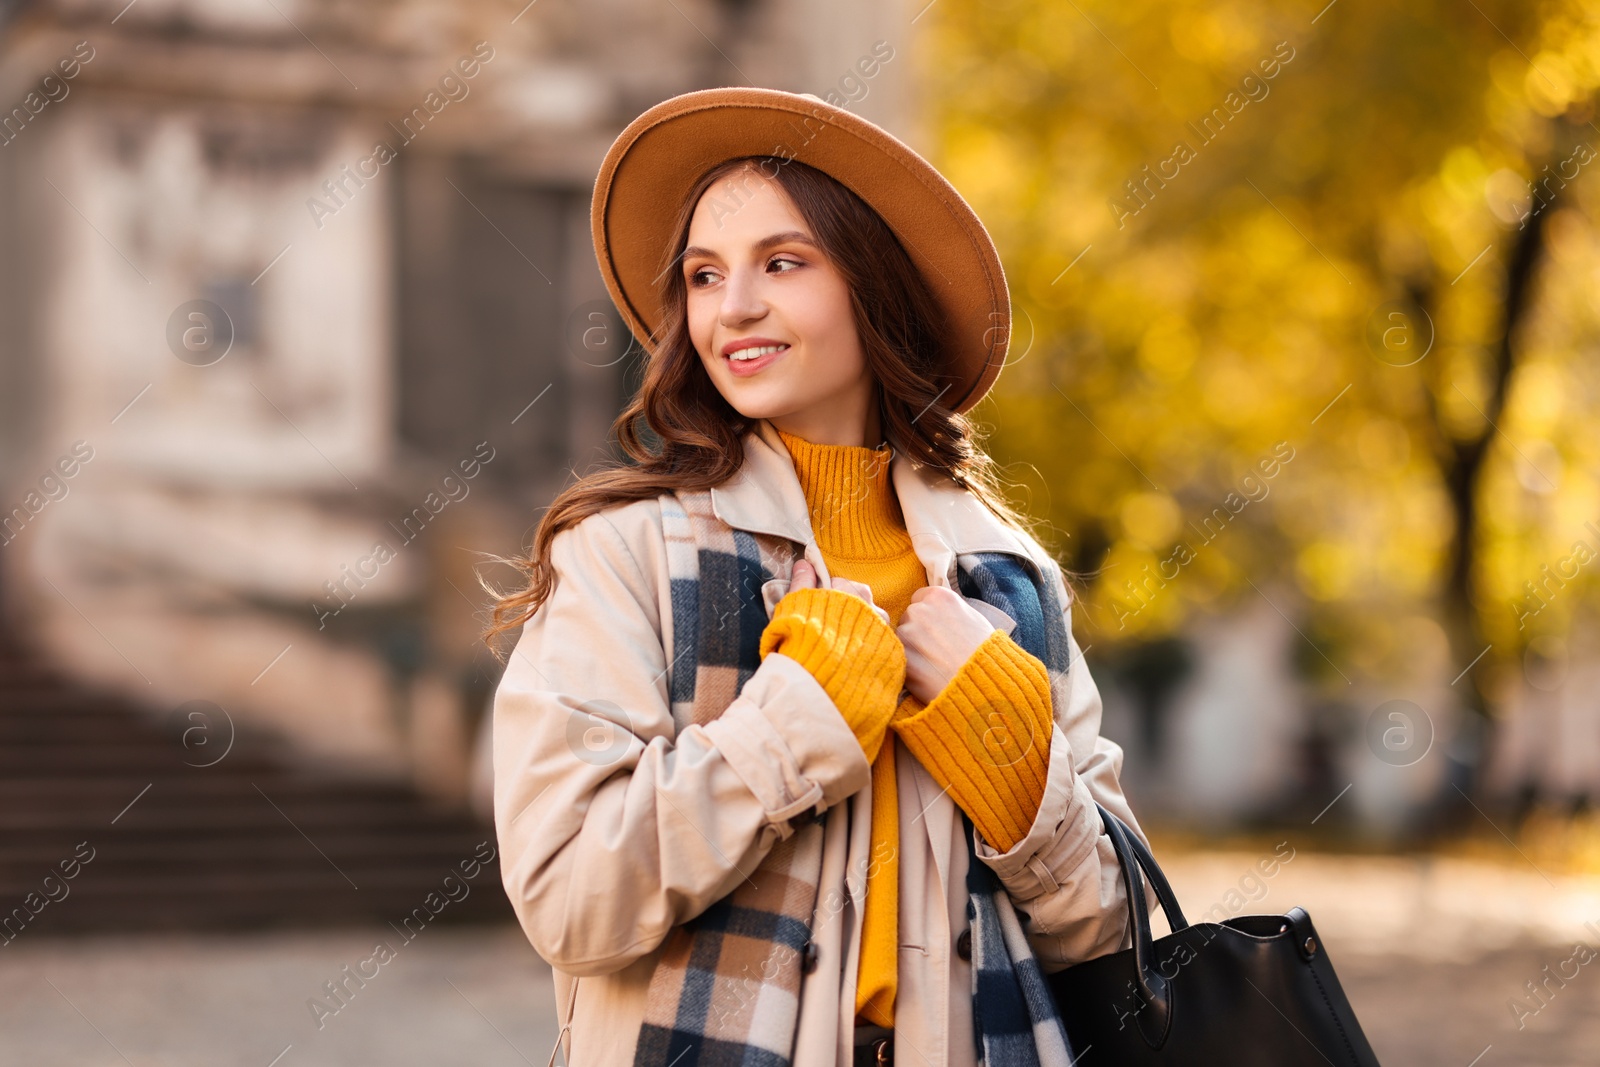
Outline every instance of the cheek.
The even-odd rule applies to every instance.
[[[690,338],[697,351],[704,358],[709,351],[716,313],[716,307],[712,302],[691,294],[688,298],[686,306],[686,317]]]
[[[810,341],[812,349],[829,353],[826,376],[847,381],[859,375],[865,362],[860,349],[848,293],[839,285],[823,285],[805,292],[796,303],[793,316],[802,335]]]

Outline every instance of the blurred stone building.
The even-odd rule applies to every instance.
[[[918,143],[906,107],[916,7],[823,0],[799,6],[754,0],[527,2],[424,0],[15,0],[0,3],[0,506],[0,590],[8,627],[42,658],[158,712],[200,699],[289,739],[303,759],[410,781],[439,798],[468,797],[474,747],[499,667],[477,640],[486,600],[473,572],[482,552],[514,552],[554,493],[600,454],[635,365],[596,271],[587,220],[594,173],[611,138],[645,107],[678,92],[727,83],[841,94],[855,110]],[[894,58],[867,81],[855,68],[878,40],[891,44]]]

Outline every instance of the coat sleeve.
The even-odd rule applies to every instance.
[[[996,873],[1026,922],[1030,943],[1044,973],[1053,973],[1071,965],[1118,950],[1127,944],[1127,898],[1114,848],[1104,832],[1095,800],[1104,805],[1144,838],[1120,785],[1121,747],[1100,735],[1102,698],[1071,632],[1071,600],[1057,565],[1040,550],[1041,563],[1054,584],[1068,635],[1071,660],[1065,679],[1052,678],[1053,726],[1044,799],[1026,836],[1003,853],[979,838],[976,855]]]
[[[662,604],[670,617],[671,592],[655,501],[643,501],[589,517],[556,535],[550,547],[557,589],[523,627],[493,701],[494,811],[505,889],[531,945],[555,968],[578,977],[616,972],[661,945],[674,926],[699,914],[738,885],[778,842],[793,833],[790,818],[834,805],[867,784],[871,773],[861,749],[824,690],[800,664],[778,652],[768,656],[719,718],[677,732],[669,709]]]

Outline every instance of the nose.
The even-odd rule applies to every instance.
[[[723,299],[719,313],[719,322],[726,327],[737,327],[762,317],[766,312],[767,308],[759,292],[759,279],[750,271],[743,269],[732,270],[723,289]]]

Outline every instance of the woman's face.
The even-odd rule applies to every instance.
[[[720,394],[745,418],[767,418],[780,429],[816,443],[865,445],[869,413],[874,413],[872,381],[856,330],[846,281],[826,257],[782,188],[755,169],[733,173],[710,187],[695,207],[680,268],[686,278],[688,331],[703,364]],[[766,352],[746,361],[731,357]]]

